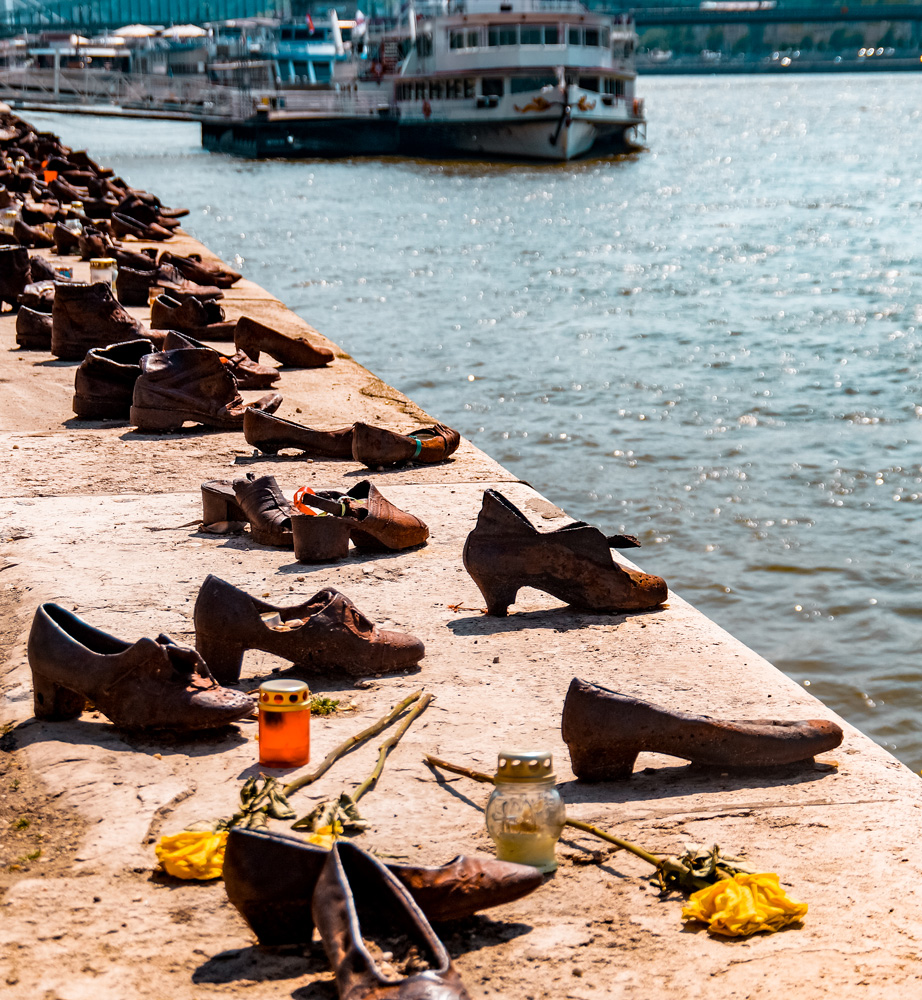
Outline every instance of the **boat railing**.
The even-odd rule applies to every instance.
[[[379,93],[344,89],[339,91],[333,90],[299,91],[276,91],[259,94],[240,95],[237,101],[237,109],[233,117],[248,117],[254,114],[267,114],[274,119],[314,114],[321,115],[327,114],[368,115],[377,114],[391,105],[385,92]]]

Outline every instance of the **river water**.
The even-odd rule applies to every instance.
[[[638,89],[648,102],[649,150],[637,155],[560,165],[497,165],[399,160],[249,162],[202,152],[195,125],[33,114],[29,117],[171,203],[190,207],[186,228],[370,367],[572,513],[605,528],[641,536],[640,563],[915,769],[922,767],[920,545],[922,541],[922,258],[918,255],[922,184],[922,78],[876,75],[642,78]]]

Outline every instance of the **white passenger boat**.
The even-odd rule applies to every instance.
[[[417,0],[390,18],[357,18],[344,54],[342,41],[334,38],[341,58],[333,63],[329,87],[246,95],[254,105],[237,109],[234,121],[203,121],[203,141],[207,148],[262,156],[351,155],[362,153],[395,153],[568,160],[587,154],[629,148],[643,142],[645,125],[643,102],[635,94],[635,32],[630,17],[591,11],[575,0]],[[331,24],[338,25],[336,12],[330,10]]]
[[[564,160],[638,140],[638,130],[645,126],[642,102],[636,96],[634,58],[636,35],[627,17],[591,12],[574,0],[457,0],[421,7],[408,17],[406,34],[369,24],[366,65],[392,88],[392,103],[399,120],[402,147],[416,152],[453,151],[472,154]]]

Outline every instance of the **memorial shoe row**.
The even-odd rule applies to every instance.
[[[35,613],[28,643],[36,718],[57,721],[78,718],[89,702],[119,728],[180,732],[220,727],[251,714],[256,706],[248,696],[224,686],[237,683],[246,650],[263,650],[289,661],[301,672],[352,677],[388,674],[413,668],[424,657],[424,644],[411,634],[378,628],[347,596],[332,588],[323,589],[307,601],[291,606],[277,606],[252,596],[211,575],[201,586],[194,609],[195,649],[178,645],[165,634],[131,643],[101,631],[55,603],[42,604]]]

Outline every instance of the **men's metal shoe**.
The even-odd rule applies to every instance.
[[[244,651],[256,649],[274,654],[293,663],[302,670],[314,673],[332,673],[353,677],[387,674],[412,669],[425,654],[424,644],[417,638],[407,633],[380,629],[343,594],[332,588],[323,589],[305,602],[281,608],[251,595],[210,574],[201,587],[194,609],[196,647],[208,663],[215,676],[223,683],[232,683],[239,679]],[[281,625],[270,623],[277,614]]]
[[[63,360],[82,360],[89,349],[129,340],[145,339],[146,332],[142,324],[131,316],[117,301],[110,288],[106,283],[55,282],[51,353]]]
[[[193,348],[185,348],[150,354],[141,359],[141,375],[135,383],[129,421],[141,432],[177,431],[187,421],[225,429],[241,429],[246,409],[251,406],[273,412],[281,403],[282,397],[272,392],[253,403],[245,403],[239,393],[236,379],[216,351]]]
[[[206,340],[221,340],[232,339],[236,322],[226,321],[224,312],[220,305],[211,299],[205,300],[189,297],[182,301],[172,298],[168,292],[164,292],[151,303],[151,329],[172,330]]]
[[[410,462],[429,464],[443,461],[456,451],[460,443],[460,433],[441,423],[414,431],[406,435],[362,423],[356,423],[353,428],[352,450],[353,458],[371,468],[386,465],[404,464]]]
[[[32,282],[30,260],[27,248],[20,246],[15,247],[0,247],[0,305],[4,302],[8,303],[14,311],[19,307],[19,297],[26,286]]]
[[[140,361],[142,357],[155,351],[153,343],[146,338],[114,344],[103,348],[94,348],[89,351],[75,373],[75,393],[73,399],[73,411],[79,419],[129,419],[134,386],[141,373]]]

